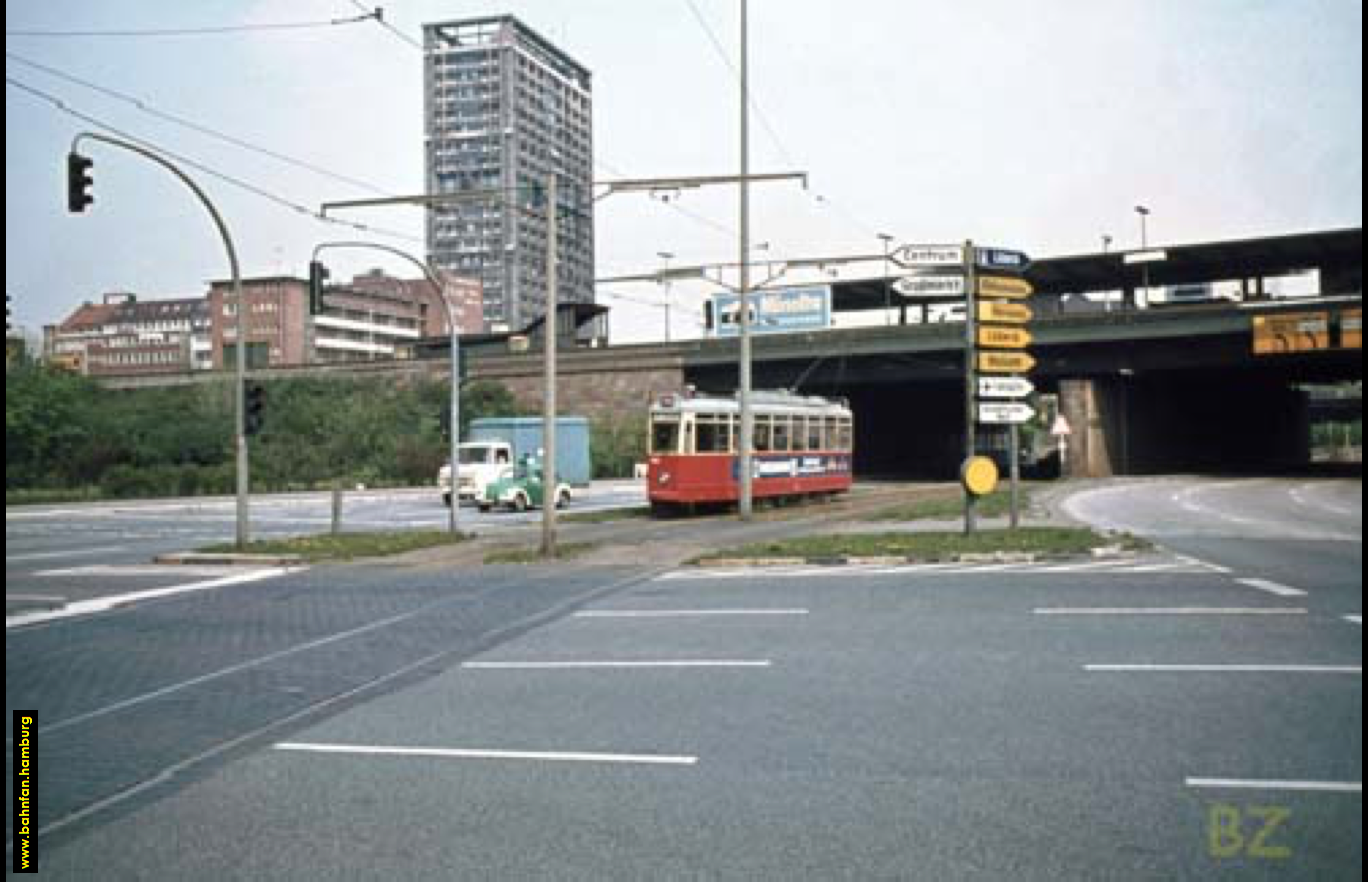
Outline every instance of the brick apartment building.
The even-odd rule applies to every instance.
[[[408,358],[417,339],[448,334],[447,311],[437,290],[428,281],[393,278],[377,270],[355,277],[351,283],[327,287],[321,314],[310,315],[308,281],[286,275],[243,279],[245,333],[249,367],[258,367]],[[45,327],[44,354],[49,361],[92,376],[119,376],[231,369],[236,365],[237,315],[230,281],[215,281],[205,297],[170,300],[138,300],[134,294],[109,294],[99,304],[85,303],[61,324]],[[464,334],[484,331],[481,291],[479,282],[447,276],[442,278]]]

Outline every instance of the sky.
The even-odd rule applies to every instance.
[[[1160,245],[1362,226],[1362,28],[1361,0],[751,0],[752,171],[805,171],[811,182],[754,185],[752,238],[762,260],[882,252],[881,233],[900,243],[984,242],[1043,257],[1096,252],[1107,235],[1118,250],[1139,246],[1138,203],[1150,207],[1149,242]],[[76,133],[107,125],[276,197],[276,202],[199,169],[189,170],[223,213],[246,275],[306,274],[312,248],[321,242],[365,238],[422,254],[422,210],[400,206],[342,214],[373,229],[363,232],[309,218],[323,202],[423,191],[422,51],[422,23],[511,12],[593,71],[596,174],[604,178],[736,174],[739,170],[739,0],[398,0],[383,5],[386,27],[371,21],[316,28],[237,31],[199,36],[46,38],[19,31],[137,31],[333,21],[362,14],[351,1],[6,0],[6,285],[18,323],[34,331],[109,291],[134,291],[144,298],[202,295],[206,280],[228,277],[227,254],[206,213],[183,186],[147,160],[93,143],[95,204],[82,216],[66,213],[65,156]],[[734,262],[738,259],[736,187],[684,192],[668,202],[645,195],[616,195],[596,207],[597,274],[600,278],[656,272],[670,253],[673,266]],[[601,285],[616,341],[661,339],[668,294],[673,337],[698,336],[705,285],[647,283]],[[412,271],[388,258],[335,251],[333,279],[378,266],[406,276]],[[166,120],[173,116],[314,167],[287,163]],[[78,120],[32,89],[89,118]]]

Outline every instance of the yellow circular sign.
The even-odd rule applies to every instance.
[[[999,479],[999,471],[994,461],[986,457],[973,457],[965,461],[961,469],[961,482],[965,489],[974,496],[984,496],[990,494],[996,489]]]

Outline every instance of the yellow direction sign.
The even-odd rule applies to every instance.
[[[1032,309],[1024,304],[986,301],[978,305],[978,316],[981,321],[988,322],[997,322],[1009,324],[1024,324],[1030,322],[1034,316]]]
[[[1035,359],[1027,353],[1021,352],[979,352],[978,357],[978,370],[985,373],[1007,373],[1011,374],[1026,373],[1032,370],[1036,365]]]
[[[1027,330],[1019,328],[984,325],[979,327],[977,336],[978,346],[1001,349],[1023,349],[1031,345],[1032,337]]]
[[[977,280],[979,297],[1000,297],[1012,299],[1021,299],[1030,297],[1034,292],[1033,286],[1026,280],[1018,277],[987,275],[980,275]]]

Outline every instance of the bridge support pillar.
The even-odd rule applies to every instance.
[[[1096,478],[1109,477],[1126,472],[1124,445],[1120,443],[1127,428],[1119,410],[1120,398],[1111,381],[1087,378],[1061,380],[1059,384],[1059,409],[1071,427],[1066,461],[1062,465],[1063,476],[1070,478]]]

